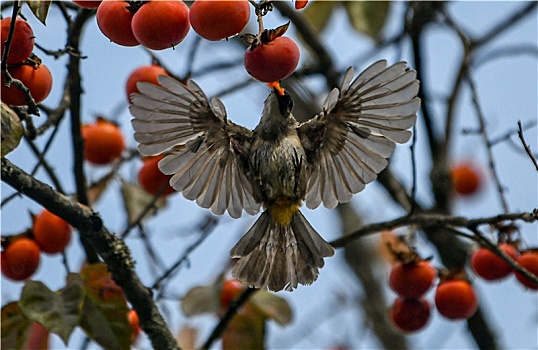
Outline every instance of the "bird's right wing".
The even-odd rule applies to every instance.
[[[137,85],[140,93],[132,93],[130,111],[134,117],[132,124],[135,131],[134,137],[140,144],[138,148],[141,154],[145,156],[166,153],[166,157],[159,162],[159,169],[165,174],[173,176],[169,182],[175,190],[182,192],[185,198],[196,201],[201,207],[208,208],[215,214],[220,215],[227,211],[234,218],[240,217],[243,209],[252,216],[259,211],[260,204],[255,201],[252,194],[252,188],[247,176],[247,159],[250,139],[252,131],[228,121],[224,106],[219,99],[214,98],[210,101],[198,85],[191,81],[186,85],[170,77],[160,75],[158,79],[160,86],[143,82]]]

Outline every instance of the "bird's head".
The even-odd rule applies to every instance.
[[[265,108],[267,108],[274,113],[274,112],[278,111],[281,116],[285,118],[290,117],[293,107],[293,101],[289,93],[282,88],[278,82],[266,84],[273,90],[268,97],[265,103]]]

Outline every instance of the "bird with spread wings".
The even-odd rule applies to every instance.
[[[308,285],[316,280],[325,258],[334,255],[334,249],[312,228],[299,209],[303,202],[312,210],[322,204],[329,209],[347,201],[376,178],[378,173],[385,169],[397,143],[404,143],[409,140],[420,104],[416,71],[409,69],[404,61],[390,66],[383,59],[368,67],[354,79],[354,68],[347,69],[340,89],[334,88],[326,98],[321,112],[307,122],[298,123],[292,115],[293,101],[288,92],[275,87],[266,99],[260,122],[253,131],[229,121],[223,103],[217,98],[209,99],[198,85],[191,81],[186,85],[170,77],[159,76],[159,85],[138,83],[139,93],[132,94],[130,110],[134,117],[132,123],[142,156],[165,154],[158,167],[164,174],[171,175],[170,185],[189,199],[219,215],[226,213],[238,219],[244,211],[251,215],[264,211],[251,228],[231,250],[231,258],[238,258],[231,275],[253,287],[275,291],[295,289],[299,284]]]

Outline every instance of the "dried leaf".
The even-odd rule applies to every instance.
[[[261,38],[262,43],[267,43],[272,41],[279,37],[284,35],[288,29],[290,24],[290,22],[287,23],[276,28],[267,30],[267,29],[262,33]]]
[[[197,315],[207,313],[216,313],[219,311],[220,295],[220,289],[218,284],[215,284],[207,286],[197,286],[188,291],[181,301],[181,308],[186,315],[189,316]]]
[[[257,310],[267,318],[271,319],[275,321],[282,326],[287,324],[291,322],[292,318],[292,312],[291,308],[286,300],[272,293],[264,291],[259,291],[251,297],[250,302]]]
[[[22,125],[18,116],[9,106],[4,103],[1,103],[1,157],[5,156],[16,148],[19,144],[23,134],[23,129]]]
[[[83,302],[84,292],[80,275],[72,273],[66,277],[66,286],[57,292],[53,292],[42,283],[37,281],[28,281],[23,288],[19,305],[26,317],[41,324],[52,333],[59,335],[66,345],[73,330],[79,323],[80,315]]]
[[[25,341],[30,333],[32,322],[24,315],[17,302],[11,302],[2,307],[1,314],[1,349],[22,349],[24,341]]]
[[[149,194],[136,183],[122,182],[122,190],[121,190],[124,202],[124,206],[128,217],[129,224],[133,224],[139,217],[146,207],[151,204],[154,199],[153,195]],[[166,201],[165,197],[159,197],[154,204],[152,209],[150,209],[144,217],[144,220],[156,214],[157,210],[164,207],[166,205]]]
[[[115,283],[108,272],[105,264],[100,263],[86,266],[81,272],[82,277],[87,291],[80,321],[80,325],[88,337],[96,342],[106,349],[130,349],[131,335],[132,330],[127,318],[128,309],[123,291]]]
[[[304,15],[308,20],[316,32],[318,33],[322,32],[329,20],[331,16],[334,9],[342,3],[341,1],[312,1],[309,5],[304,11]]]
[[[96,203],[107,188],[107,187],[110,182],[114,177],[114,173],[110,171],[106,176],[102,178],[97,182],[91,185],[88,189],[87,193],[88,199],[89,201],[92,205]]]
[[[45,23],[49,8],[52,2],[52,0],[26,0],[26,2],[34,15],[38,19],[45,25],[47,24]]]
[[[185,326],[181,328],[179,333],[177,337],[178,345],[179,345],[181,349],[188,350],[195,350],[196,348],[196,344],[198,336],[198,332],[196,328],[188,326]]]
[[[388,17],[390,6],[390,1],[349,1],[343,3],[346,10],[351,24],[356,31],[363,33],[378,41],[380,38],[381,31]]]

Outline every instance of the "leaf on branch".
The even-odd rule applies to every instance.
[[[245,305],[244,312],[238,313],[233,317],[225,331],[222,334],[222,341],[223,349],[265,349],[265,317],[264,317],[256,312],[248,309],[248,305]]]
[[[219,313],[220,304],[220,289],[218,284],[214,284],[207,286],[197,286],[188,291],[181,301],[181,310],[188,316],[197,315],[207,313]]]
[[[262,313],[264,317],[276,321],[279,325],[283,326],[290,323],[292,319],[292,311],[287,301],[284,299],[272,293],[264,291],[259,291],[251,296],[250,302],[256,310]]]
[[[84,292],[80,275],[71,273],[66,277],[66,286],[57,292],[53,292],[41,282],[35,281],[28,281],[23,288],[19,305],[26,317],[41,324],[52,333],[59,335],[63,342],[67,345],[70,336],[75,327],[79,324],[80,314],[83,302]]]
[[[390,6],[390,1],[347,1],[343,3],[351,24],[356,31],[370,36],[374,40],[379,41],[382,28],[383,28],[388,17]]]
[[[305,9],[303,13],[317,33],[322,32],[332,15],[334,9],[342,3],[341,1],[314,1]]]
[[[156,214],[157,210],[164,207],[166,205],[166,201],[165,197],[160,197],[152,204],[154,200],[154,196],[148,193],[142,188],[138,184],[126,182],[123,182],[121,190],[124,202],[125,210],[127,214],[129,225],[132,225],[140,216],[147,207],[151,205],[152,207],[144,216],[143,219],[146,219]]]
[[[9,106],[2,102],[1,107],[1,157],[5,156],[16,148],[19,144],[23,134],[23,129],[22,125],[18,116]]]
[[[17,302],[11,302],[4,306],[1,311],[1,349],[22,349],[24,341],[28,338],[31,328],[32,323],[23,313]]]
[[[81,272],[86,292],[86,296],[80,321],[80,325],[88,337],[99,344],[106,349],[130,349],[131,334],[132,330],[127,318],[128,309],[124,294],[122,290],[112,279],[105,264],[100,263],[86,266]]]
[[[90,204],[95,204],[100,198],[107,188],[109,183],[114,178],[114,174],[115,173],[111,172],[105,176],[98,181],[92,184],[91,185],[88,189],[87,193],[88,199]]]
[[[45,23],[49,8],[52,2],[52,0],[26,0],[26,2],[34,15],[39,20],[45,25],[47,24]]]

